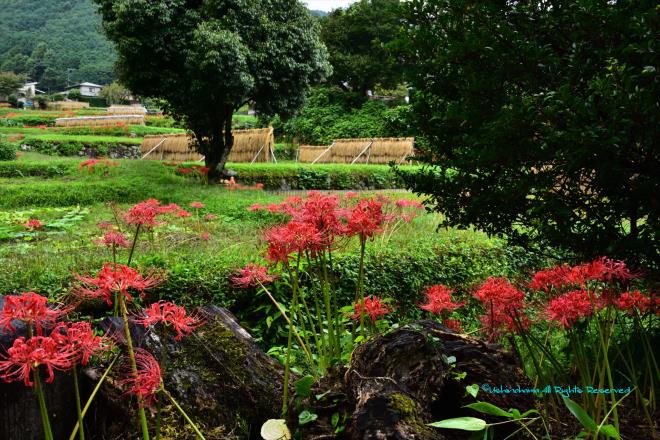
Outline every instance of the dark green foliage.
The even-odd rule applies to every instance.
[[[80,139],[73,138],[69,140],[53,140],[37,138],[28,138],[21,141],[22,144],[27,146],[32,150],[46,155],[69,156],[78,156],[81,151],[88,150],[93,151],[98,155],[107,155],[113,148],[122,143],[121,138],[113,142],[111,138],[107,141],[87,141],[82,138]]]
[[[67,85],[67,69],[72,69],[68,75],[71,84],[83,81],[106,84],[114,80],[113,65],[115,55],[112,46],[99,31],[101,21],[91,0],[0,0],[0,27],[2,31],[0,41],[0,70],[8,70],[28,75],[31,80],[39,82],[39,88],[47,92],[61,89]]]
[[[75,163],[71,161],[61,162],[52,161],[48,162],[14,161],[8,162],[0,163],[0,177],[8,178],[25,177],[40,177],[49,178],[62,176],[70,174],[77,168]]]
[[[5,142],[0,140],[0,161],[11,161],[15,160],[16,156],[16,147],[14,143]]]
[[[0,118],[0,126],[54,126],[55,122],[56,116],[39,116],[26,114],[26,115],[21,114],[10,118]]]
[[[329,80],[338,87],[346,87],[364,97],[367,90],[374,90],[377,85],[387,88],[394,88],[402,81],[403,65],[394,55],[389,47],[398,35],[401,23],[400,0],[361,0],[344,9],[336,9],[321,19],[322,28],[321,37],[328,49],[330,62],[333,68],[333,72]]]
[[[7,99],[11,95],[16,93],[20,87],[22,87],[27,78],[25,75],[19,75],[13,72],[4,72],[0,71],[0,99]]]
[[[388,189],[399,188],[404,184],[389,166],[375,165],[348,166],[341,164],[325,165],[271,164],[230,164],[228,167],[238,172],[241,184],[253,185],[259,183],[263,184],[265,189],[319,190]]]
[[[129,0],[95,0],[100,9],[106,34],[116,43],[119,53],[117,67],[121,82],[134,92],[143,96],[167,100],[166,110],[184,123],[194,134],[198,149],[205,157],[209,181],[216,182],[220,176],[233,143],[232,131],[232,114],[248,102],[253,103],[257,111],[264,114],[290,114],[301,106],[309,86],[323,77],[328,69],[325,48],[318,39],[317,24],[302,4],[296,0],[257,0],[246,2],[219,0],[192,2],[181,0],[153,0],[145,3]]]
[[[660,151],[658,139],[658,67],[657,44],[658,18],[657,1],[580,2],[568,1],[539,2],[535,1],[507,2],[458,0],[411,1],[404,5],[410,24],[405,42],[412,73],[415,119],[422,138],[418,145],[426,145],[426,162],[432,164],[407,182],[416,192],[431,194],[437,210],[445,215],[445,224],[463,227],[473,225],[492,234],[504,234],[519,243],[535,242],[568,249],[584,260],[604,254],[656,269],[660,266],[660,202]]]
[[[402,105],[390,104],[380,101],[362,101],[359,96],[353,93],[340,91],[336,88],[324,87],[315,87],[312,92],[306,105],[298,115],[284,123],[274,120],[274,125],[280,134],[292,138],[303,144],[320,145],[329,145],[336,138],[389,137],[407,136],[408,132],[407,121],[408,106]]]

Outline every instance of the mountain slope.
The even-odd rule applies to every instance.
[[[70,82],[87,81],[104,84],[114,80],[113,65],[115,57],[113,46],[102,34],[100,17],[96,13],[96,8],[91,0],[0,0],[0,70],[12,70],[18,73],[25,73],[33,80],[38,81],[41,89],[57,89],[66,86],[67,69],[75,69],[70,72]]]

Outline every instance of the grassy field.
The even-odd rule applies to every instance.
[[[57,158],[29,153],[14,162],[0,162],[0,200],[0,264],[4,269],[0,274],[0,291],[30,290],[45,291],[53,295],[64,291],[72,280],[72,273],[96,270],[110,255],[93,242],[102,235],[97,223],[114,218],[112,206],[125,211],[131,204],[150,198],[187,207],[193,201],[201,201],[206,207],[190,219],[158,227],[138,251],[138,263],[144,267],[158,267],[168,272],[168,282],[162,286],[159,295],[189,303],[215,302],[232,304],[236,299],[226,277],[238,267],[263,255],[261,231],[278,219],[267,213],[247,209],[255,203],[266,204],[281,201],[287,195],[258,190],[228,190],[221,186],[206,186],[196,180],[176,175],[172,170],[155,161],[121,160],[120,165],[106,176],[91,174],[77,169],[81,159]],[[435,233],[439,218],[432,214],[425,214],[409,223],[401,223],[369,245],[369,266],[374,285],[393,293],[406,287],[411,295],[414,286],[440,279],[471,280],[494,273],[507,273],[515,270],[503,256],[508,251],[500,241],[472,231],[451,230]],[[298,164],[257,165],[254,170],[281,172],[301,168]],[[343,244],[337,260],[345,257],[347,266],[355,254],[357,243],[352,241]],[[46,225],[43,231],[28,231],[21,225],[30,218],[38,218]],[[393,199],[415,197],[408,192],[386,193]],[[209,212],[217,217],[208,223],[199,219]],[[348,167],[344,165],[322,165],[324,169],[335,170]],[[355,171],[374,170],[372,166],[354,167]],[[250,165],[235,165],[240,173]],[[204,231],[210,235],[208,241],[199,237]],[[396,275],[389,272],[404,270],[409,272]],[[526,264],[522,259],[513,265]],[[18,174],[7,170],[23,170]],[[403,267],[402,260],[410,263]]]

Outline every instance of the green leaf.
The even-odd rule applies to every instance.
[[[473,397],[476,398],[478,394],[479,390],[479,385],[477,384],[473,384],[465,387],[467,393]]]
[[[469,431],[480,431],[486,428],[488,425],[484,420],[472,417],[460,417],[456,418],[453,418],[431,423],[427,425],[437,428],[455,429]]]
[[[333,428],[336,428],[338,424],[340,416],[338,412],[336,412],[332,414],[331,419],[331,423]]]
[[[566,406],[569,410],[580,422],[583,426],[593,432],[596,431],[597,427],[596,423],[594,421],[580,405],[570,399],[566,397],[562,396],[563,399]]]
[[[307,410],[305,410],[300,413],[298,417],[300,425],[304,425],[315,421],[318,417],[318,415]]]
[[[469,408],[482,413],[496,416],[509,418],[513,418],[513,414],[498,407],[497,406],[487,402],[477,402],[470,404],[463,406]]]
[[[614,426],[610,424],[608,424],[600,427],[598,431],[598,433],[614,439],[620,440],[620,436],[618,432]]]
[[[311,389],[315,381],[313,376],[307,375],[295,382],[296,395],[301,398],[305,398],[311,396]]]

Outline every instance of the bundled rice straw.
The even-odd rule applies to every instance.
[[[61,101],[57,102],[52,102],[48,103],[48,107],[57,110],[74,110],[86,108],[89,108],[89,102]]]
[[[63,127],[94,126],[100,126],[129,125],[145,125],[144,116],[138,115],[118,115],[116,116],[91,116],[71,118],[59,118],[55,120],[55,125]]]
[[[141,147],[142,153],[145,159],[176,161],[200,161],[204,157],[190,148],[194,143],[190,134],[184,134],[158,135],[150,135],[144,137]],[[263,129],[233,130],[234,144],[228,159],[229,162],[267,162],[271,160],[271,155],[274,145],[273,129],[271,127]]]
[[[113,105],[107,108],[107,113],[115,115],[147,115],[147,110],[145,107],[141,106],[116,105]]]
[[[399,164],[411,162],[407,158],[414,155],[414,138],[359,138],[355,139],[338,139],[334,141],[332,147],[300,145],[298,161],[312,163],[365,163],[386,164],[392,161]]]

